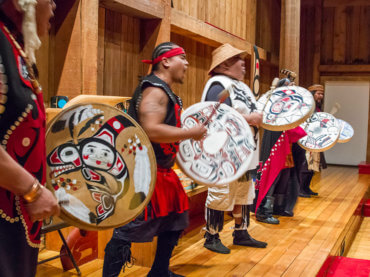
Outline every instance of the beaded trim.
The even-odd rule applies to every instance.
[[[13,132],[28,115],[32,110],[33,108],[34,107],[30,104],[29,103],[24,112],[22,112],[21,116],[18,117],[18,120],[15,121],[13,125],[11,125],[9,129],[8,129],[1,142],[1,144],[5,150],[9,139]]]
[[[19,196],[15,196],[16,204],[16,209],[23,225],[24,227],[26,238],[27,242],[30,247],[36,248],[40,248],[41,244],[42,243],[35,243],[30,240],[28,231],[28,227],[22,214],[20,206],[20,200]]]
[[[280,137],[274,145],[271,150],[269,158],[267,160],[263,166],[262,171],[265,171],[268,166],[270,166],[271,161],[270,157],[275,155],[275,151],[277,151],[281,144],[282,143],[284,142],[285,138],[285,132],[284,130]]]
[[[0,116],[5,112],[6,108],[5,103],[6,105],[7,99],[8,86],[7,83],[7,76],[5,73],[5,68],[3,64],[2,58],[0,55]]]

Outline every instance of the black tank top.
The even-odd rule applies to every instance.
[[[141,82],[135,90],[134,94],[131,100],[129,109],[128,114],[132,117],[139,123],[137,111],[142,97],[142,91],[148,87],[156,87],[160,88],[165,92],[169,99],[167,109],[166,117],[163,123],[167,124],[172,126],[181,127],[181,122],[180,117],[182,106],[182,102],[180,98],[174,94],[168,85],[162,80],[152,73],[152,74],[145,76]],[[179,146],[179,142],[169,143],[157,143],[151,142],[155,153],[157,164],[159,167],[166,168],[171,168],[174,164],[177,151]]]

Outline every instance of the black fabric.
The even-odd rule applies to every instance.
[[[180,98],[174,94],[168,85],[162,80],[153,73],[152,74],[145,76],[135,90],[134,94],[130,102],[128,113],[132,118],[139,122],[138,115],[138,109],[140,102],[142,98],[142,93],[146,88],[151,87],[156,87],[160,88],[165,92],[169,99],[167,109],[167,113],[165,119],[163,123],[172,126],[176,126],[178,122],[176,121],[180,120],[180,114],[182,106],[182,102]],[[160,167],[165,168],[170,168],[174,165],[175,159],[176,149],[174,148],[178,147],[178,143],[170,143],[162,144],[151,142],[155,153],[157,163]],[[180,109],[175,109],[176,105],[178,105]],[[167,151],[164,151],[163,145],[165,147]],[[172,154],[168,154],[169,150]]]
[[[280,131],[274,131],[264,130],[261,147],[260,154],[260,161],[262,161],[262,165],[265,163],[269,156],[272,148],[275,144],[281,135],[283,133]]]
[[[169,269],[169,262],[174,248],[177,244],[179,238],[181,234],[181,231],[170,231],[162,233],[158,236],[157,246],[155,258],[152,265],[151,270],[148,275],[148,277],[161,277],[170,276]]]
[[[131,267],[131,250],[130,252],[131,243],[129,242],[117,239],[111,239],[106,246],[105,251],[103,270],[102,277],[114,277],[118,276],[122,269],[124,271],[125,267],[123,266]]]
[[[26,240],[24,227],[21,222],[10,223],[4,220],[1,220],[0,231],[0,277],[28,277],[35,276],[36,272],[37,260],[38,252],[38,248],[33,248],[29,246]]]
[[[206,96],[205,101],[214,101],[218,102],[219,100],[218,95],[225,89],[224,86],[219,82],[214,82],[209,88],[209,89]],[[231,100],[229,96],[228,98],[223,102],[229,106],[232,106]]]
[[[286,195],[284,207],[284,211],[289,213],[293,213],[294,208],[296,204],[298,198],[300,185],[295,168],[291,168],[290,171],[290,177],[288,183],[287,193]]]
[[[206,227],[207,231],[213,230],[217,232],[217,233],[222,231],[224,222],[224,211],[222,211],[211,209],[207,207],[206,208]]]
[[[145,210],[134,220],[123,226],[114,229],[113,236],[114,239],[120,239],[125,241],[136,242],[151,242],[155,236],[167,231],[182,231],[188,226],[189,222],[188,215],[188,211],[181,213],[171,213],[167,216],[163,217],[155,218],[152,217],[152,211],[150,203],[147,207],[147,216]]]

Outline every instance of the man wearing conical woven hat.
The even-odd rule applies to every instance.
[[[243,81],[246,71],[244,57],[246,51],[238,49],[228,44],[224,44],[213,51],[212,56],[212,63],[208,73],[212,76],[207,82],[203,91],[202,101],[218,101],[219,95],[223,90],[227,89],[230,95],[224,103],[232,107],[238,111],[252,128],[254,135],[255,143],[257,146],[253,154],[249,170],[256,170],[258,163],[258,127],[262,121],[262,115],[256,111],[256,101],[253,94],[250,89]],[[224,211],[231,211],[235,220],[235,227],[233,244],[238,245],[262,248],[266,247],[267,243],[255,240],[248,234],[247,229],[249,222],[249,205],[253,203],[254,196],[254,185],[246,176],[241,179],[230,184],[214,187],[209,187],[206,203],[206,229],[204,246],[208,249],[215,252],[225,254],[230,253],[230,249],[223,245],[219,237],[219,232],[223,229]]]
[[[42,92],[34,71],[35,65],[35,52],[40,46],[39,35],[47,34],[49,27],[49,21],[55,8],[55,2],[48,0],[0,0],[0,138],[0,201],[0,275],[9,277],[28,276],[34,276],[36,271],[38,251],[40,244],[40,231],[43,219],[59,213],[59,207],[52,193],[44,187],[46,179],[45,124],[45,115]]]

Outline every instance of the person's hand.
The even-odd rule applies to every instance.
[[[247,119],[248,124],[254,126],[258,127],[262,124],[262,120],[263,118],[261,113],[254,112],[246,116],[245,117],[246,121]]]
[[[40,195],[34,202],[26,204],[26,209],[29,215],[32,222],[38,221],[41,220],[48,218],[52,216],[58,216],[60,211],[60,208],[58,204],[57,200],[54,196],[53,193],[44,187],[41,187],[41,191]]]
[[[203,139],[206,134],[207,130],[205,126],[203,124],[199,124],[195,126],[188,130],[190,133],[190,137],[195,140],[199,140]]]

